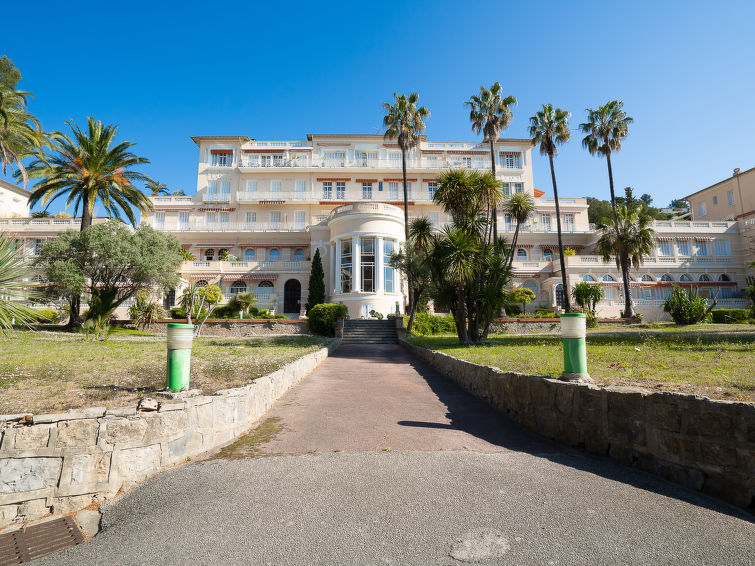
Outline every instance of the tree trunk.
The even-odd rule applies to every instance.
[[[516,244],[517,244],[520,225],[518,221],[517,223],[513,237],[509,261],[509,267],[512,266],[516,251]]]
[[[491,167],[494,178],[496,174],[495,157],[494,141],[491,136],[489,141],[490,145],[491,159]],[[498,238],[497,219],[497,208],[494,204],[493,209],[493,241],[496,242]]]
[[[70,328],[74,327],[78,325],[80,321],[80,296],[76,295],[71,295],[69,298],[69,304],[70,308],[69,313],[69,320],[66,327]]]
[[[553,155],[549,153],[549,159],[556,211],[557,234],[563,291],[563,299],[564,309],[567,313],[571,312],[569,296],[569,289],[567,281],[563,248],[561,227],[560,210],[555,173],[553,159]]]
[[[610,152],[610,150],[606,155],[607,165],[608,169],[609,183],[610,195],[612,211],[615,227],[618,234],[618,228],[616,208],[615,193]]]
[[[88,195],[85,191],[82,201],[82,214],[80,227],[80,231],[83,231],[92,225],[92,214],[90,211],[90,204]]]
[[[70,297],[70,307],[69,321],[67,325],[69,328],[76,326],[80,323],[81,316],[80,318],[81,295]],[[80,227],[80,231],[83,231],[92,225],[92,215],[90,212],[90,206],[88,196],[86,192],[82,200],[82,214]]]
[[[457,302],[458,300],[457,309],[457,327],[459,331],[459,338],[462,343],[468,343],[467,322],[465,314],[465,303],[463,289],[463,285],[458,283],[457,290]]]
[[[624,253],[620,259],[622,270],[625,303],[624,316],[626,318],[632,318],[634,314],[630,288],[629,273],[629,260]]]
[[[407,322],[406,334],[411,335],[418,305],[418,300],[413,300],[410,310],[408,324]],[[424,291],[423,287],[418,289],[412,290],[412,297],[420,297]]]

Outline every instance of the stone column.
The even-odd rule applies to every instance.
[[[352,236],[352,292],[360,292],[361,283],[360,270],[361,259],[360,257],[361,249],[359,236]]]
[[[336,251],[334,261],[335,266],[334,273],[334,286],[335,294],[341,294],[341,272],[340,268],[341,260],[341,241],[337,240],[335,244],[335,249]]]
[[[375,244],[376,248],[375,253],[375,288],[376,294],[384,294],[384,271],[383,267],[384,261],[383,237],[376,237]]]

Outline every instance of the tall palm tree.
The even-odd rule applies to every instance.
[[[512,217],[516,221],[516,225],[510,249],[509,258],[509,266],[511,266],[514,258],[519,234],[520,226],[525,223],[531,218],[535,211],[535,205],[534,198],[528,193],[522,192],[520,193],[515,193],[508,198],[504,204],[504,211]]]
[[[150,196],[157,197],[155,196],[171,195],[166,185],[156,180],[149,179],[145,182],[145,186],[148,191],[150,191]]]
[[[580,124],[580,129],[586,134],[582,141],[582,145],[593,155],[600,154],[606,157],[608,170],[610,194],[614,223],[618,225],[611,157],[611,153],[620,151],[622,140],[627,137],[629,124],[633,123],[633,118],[628,116],[623,109],[623,101],[613,100],[596,109],[587,108],[587,122]]]
[[[604,219],[600,229],[601,234],[596,245],[605,262],[610,261],[611,256],[615,256],[617,267],[622,275],[624,291],[625,305],[624,316],[630,319],[633,315],[633,307],[630,289],[630,270],[633,266],[636,270],[643,263],[644,257],[650,255],[655,247],[654,231],[651,227],[652,219],[649,215],[643,214],[639,208],[621,205],[616,212],[616,221],[611,218]]]
[[[472,130],[478,134],[482,132],[484,137],[483,141],[489,142],[491,159],[491,169],[494,176],[496,172],[495,149],[494,145],[503,130],[508,127],[513,117],[511,106],[517,104],[516,98],[510,95],[503,97],[501,92],[502,88],[499,82],[495,82],[490,89],[480,86],[480,95],[473,95],[465,104],[470,107],[470,120],[472,124]],[[495,240],[498,236],[497,223],[497,208],[493,212],[493,236]]]
[[[556,211],[556,217],[559,253],[563,291],[564,310],[570,312],[569,288],[567,281],[563,248],[559,201],[553,159],[557,152],[557,145],[567,142],[570,138],[570,133],[568,125],[569,112],[559,108],[554,108],[552,104],[544,104],[541,110],[531,117],[529,131],[533,145],[539,145],[541,155],[547,155],[549,160]]]
[[[81,231],[91,225],[95,205],[98,200],[110,217],[120,218],[123,214],[132,224],[136,225],[135,208],[143,213],[152,210],[152,203],[132,182],[139,181],[145,182],[150,179],[145,175],[130,169],[138,165],[150,163],[148,159],[136,155],[127,150],[135,144],[123,141],[111,148],[117,131],[117,126],[103,124],[89,116],[87,130],[83,131],[73,121],[67,122],[73,133],[73,139],[59,131],[53,135],[51,152],[41,156],[28,167],[29,177],[41,179],[34,186],[28,202],[33,205],[39,202],[47,206],[63,195],[68,195],[66,206],[73,205],[74,214],[81,208]]]
[[[410,231],[408,212],[408,197],[406,163],[406,153],[419,145],[420,135],[425,129],[425,120],[431,115],[426,107],[417,107],[418,93],[413,93],[408,96],[394,93],[395,101],[393,105],[387,102],[382,105],[386,113],[383,119],[383,125],[386,129],[384,136],[387,139],[396,139],[402,154],[402,168],[404,199],[405,237],[408,242]]]
[[[8,166],[15,166],[23,179],[24,187],[28,182],[27,170],[21,160],[37,152],[46,141],[46,137],[42,131],[38,120],[27,111],[27,98],[31,95],[26,92],[16,90],[4,84],[0,84],[0,159],[3,175],[7,174]]]

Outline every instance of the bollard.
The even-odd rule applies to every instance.
[[[560,317],[564,357],[564,370],[561,379],[568,381],[585,382],[590,382],[592,381],[587,370],[586,347],[586,315],[582,313],[563,313]]]
[[[168,323],[167,328],[167,367],[166,388],[173,391],[187,390],[189,388],[190,374],[191,349],[192,345],[194,324],[172,323]]]

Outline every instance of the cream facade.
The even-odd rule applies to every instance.
[[[30,208],[28,202],[30,192],[23,188],[0,179],[0,218],[21,218],[30,216]]]

